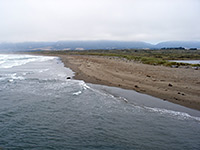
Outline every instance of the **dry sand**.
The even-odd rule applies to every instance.
[[[181,68],[174,68],[159,66],[148,65],[136,62],[131,62],[117,58],[113,58],[96,56],[62,55],[58,55],[62,60],[66,67],[70,68],[76,73],[74,78],[90,83],[99,84],[118,87],[126,89],[131,89],[143,93],[147,94],[175,103],[188,107],[200,110],[200,70],[189,69]]]

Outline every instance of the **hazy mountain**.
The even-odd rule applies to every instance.
[[[153,45],[148,43],[142,42],[134,42],[114,41],[59,41],[57,42],[33,42],[15,43],[4,43],[0,44],[0,50],[3,51],[21,51],[40,50],[61,50],[68,49],[72,50],[79,49],[87,49],[85,50],[92,49],[123,49],[134,48],[138,49],[147,48],[152,48],[153,46]]]
[[[55,45],[55,42],[24,42],[22,43],[1,43],[0,46],[0,51],[7,52],[8,50],[8,52],[12,51],[10,52],[19,51],[26,51],[38,49],[47,47]]]
[[[59,43],[58,41],[54,47],[56,49],[60,49],[69,48],[74,49],[78,48],[89,49],[119,49],[136,48],[149,48],[154,46],[148,43],[142,42],[132,42],[116,41],[59,41]]]
[[[166,42],[157,43],[159,44],[155,45],[157,49],[158,48],[165,48],[163,47],[170,48],[178,47],[191,48],[200,48],[200,41],[168,41]]]
[[[56,42],[34,42],[14,43],[1,43],[0,46],[0,52],[6,52],[25,51],[45,50],[81,50],[86,49],[84,50],[93,49],[152,49],[169,48],[173,47],[173,48],[177,47],[192,48],[200,48],[200,42],[196,41],[186,41],[188,42],[182,41],[174,41],[162,42],[155,45],[148,43],[144,42],[140,42],[132,41],[134,42],[122,41],[60,41]]]

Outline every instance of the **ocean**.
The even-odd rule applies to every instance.
[[[114,87],[109,87],[100,85],[88,84],[83,81],[71,79],[67,79],[67,77],[73,77],[74,73],[70,69],[66,68],[58,57],[5,54],[0,54],[0,150],[96,150],[166,150],[170,149],[175,150],[200,150],[200,111],[187,108],[147,95],[130,90],[126,90]]]
[[[172,62],[184,63],[193,64],[200,64],[200,60],[169,60]]]

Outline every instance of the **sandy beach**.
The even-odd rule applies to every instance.
[[[200,70],[189,69],[181,68],[174,68],[159,66],[148,65],[136,62],[131,62],[123,60],[116,58],[103,57],[97,56],[91,56],[69,55],[58,55],[62,60],[66,67],[71,68],[75,73],[75,79],[83,80],[88,83],[100,84],[105,85],[119,87],[126,89],[130,89],[166,100],[175,103],[191,108],[195,109],[200,110]]]

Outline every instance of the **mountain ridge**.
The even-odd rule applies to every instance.
[[[102,40],[98,40],[96,41],[67,41],[47,42],[32,42],[12,43],[0,43],[0,51],[2,52],[6,52],[6,51],[10,52],[21,51],[25,51],[44,50],[80,50],[99,49],[152,49],[171,48],[175,48],[179,47],[188,48],[200,48],[200,41],[171,41],[161,42],[157,44],[153,44],[145,42],[139,41],[120,41]]]

